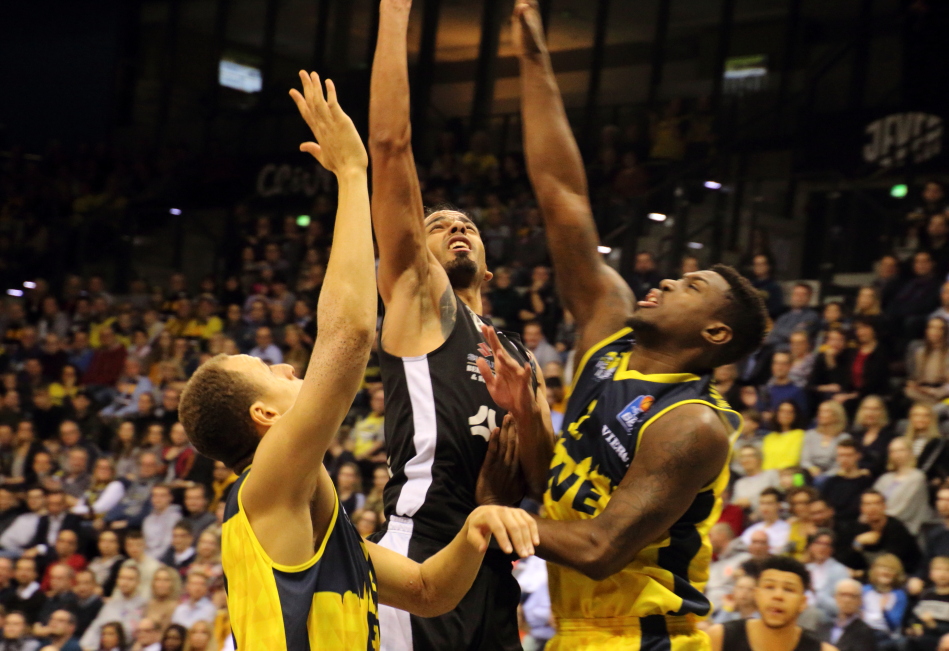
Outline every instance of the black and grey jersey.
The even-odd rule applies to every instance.
[[[480,330],[482,324],[491,325],[489,320],[477,315],[456,296],[457,314],[453,329],[444,343],[430,354],[414,357],[397,357],[378,349],[385,396],[385,435],[391,478],[384,491],[384,505],[387,521],[396,516],[412,518],[414,533],[433,540],[448,542],[455,536],[476,504],[475,495],[476,482],[486,453],[489,435],[502,421],[505,412],[493,401],[477,366],[477,357],[484,357],[493,368],[493,356]],[[499,338],[507,351],[522,365],[528,360],[528,354],[518,336],[498,331]]]

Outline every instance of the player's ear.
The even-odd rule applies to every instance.
[[[256,425],[265,428],[271,427],[281,415],[275,408],[258,400],[251,405],[249,409],[250,416]]]
[[[486,269],[484,276],[483,282],[486,283],[490,281],[494,276],[494,274]]]
[[[731,328],[722,322],[714,322],[703,330],[702,335],[708,342],[717,345],[723,345],[732,340],[733,332]]]

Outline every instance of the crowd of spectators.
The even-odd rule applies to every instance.
[[[318,196],[306,227],[293,215],[262,211],[242,203],[235,209],[236,239],[222,277],[190,278],[175,272],[160,286],[133,277],[120,282],[68,273],[51,283],[24,253],[17,273],[30,273],[22,296],[6,298],[0,308],[0,598],[3,634],[0,649],[220,649],[229,643],[219,546],[223,502],[235,475],[195,452],[176,416],[181,388],[198,366],[215,354],[243,352],[304,374],[319,325],[314,317],[330,247],[334,207],[328,195]],[[949,230],[940,186],[928,183],[921,208],[908,216],[902,245],[877,263],[873,280],[846,300],[821,303],[810,283],[800,282],[785,295],[766,250],[749,257],[743,270],[765,297],[774,325],[763,347],[743,362],[715,370],[716,389],[745,418],[731,461],[733,479],[720,522],[711,531],[713,563],[707,589],[717,622],[754,616],[755,564],[776,553],[806,561],[813,577],[810,607],[801,622],[844,649],[896,648],[934,649],[949,623],[949,363]],[[519,156],[494,157],[479,135],[462,154],[446,132],[433,164],[420,169],[426,206],[452,203],[470,213],[479,226],[494,276],[485,294],[485,313],[502,329],[519,333],[544,369],[555,427],[560,430],[574,364],[573,317],[560,306],[542,224]],[[388,478],[384,437],[385,399],[375,352],[353,406],[324,460],[347,512],[362,535],[369,536],[383,523],[382,490]],[[676,133],[683,152],[704,143],[692,130],[702,125],[674,106],[654,125],[652,141],[631,130],[606,129],[589,171],[595,205],[624,207],[637,197],[624,184],[648,184],[631,170],[639,159],[660,160]],[[518,566],[527,644],[541,645],[552,634],[544,564],[530,561]],[[43,167],[4,175],[5,202],[0,213],[0,240],[36,234],[17,220],[39,204],[31,187]],[[641,296],[663,278],[651,253],[641,250],[627,279]],[[677,272],[698,269],[698,259],[685,256]],[[76,204],[68,182],[59,201]]]

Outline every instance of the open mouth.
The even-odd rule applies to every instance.
[[[464,235],[456,235],[448,240],[448,250],[455,252],[464,252],[471,253],[471,243]]]
[[[661,290],[654,288],[649,291],[643,300],[638,301],[638,306],[641,308],[653,308],[657,307],[661,304],[662,292]]]

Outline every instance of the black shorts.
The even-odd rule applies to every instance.
[[[518,630],[516,611],[520,598],[520,588],[511,573],[511,562],[499,552],[489,551],[471,588],[455,609],[439,617],[423,618],[390,607],[380,606],[380,627],[381,651],[518,651],[522,649]],[[421,563],[442,549],[445,544],[413,534],[411,519],[394,517],[388,522],[387,530],[377,543]]]

